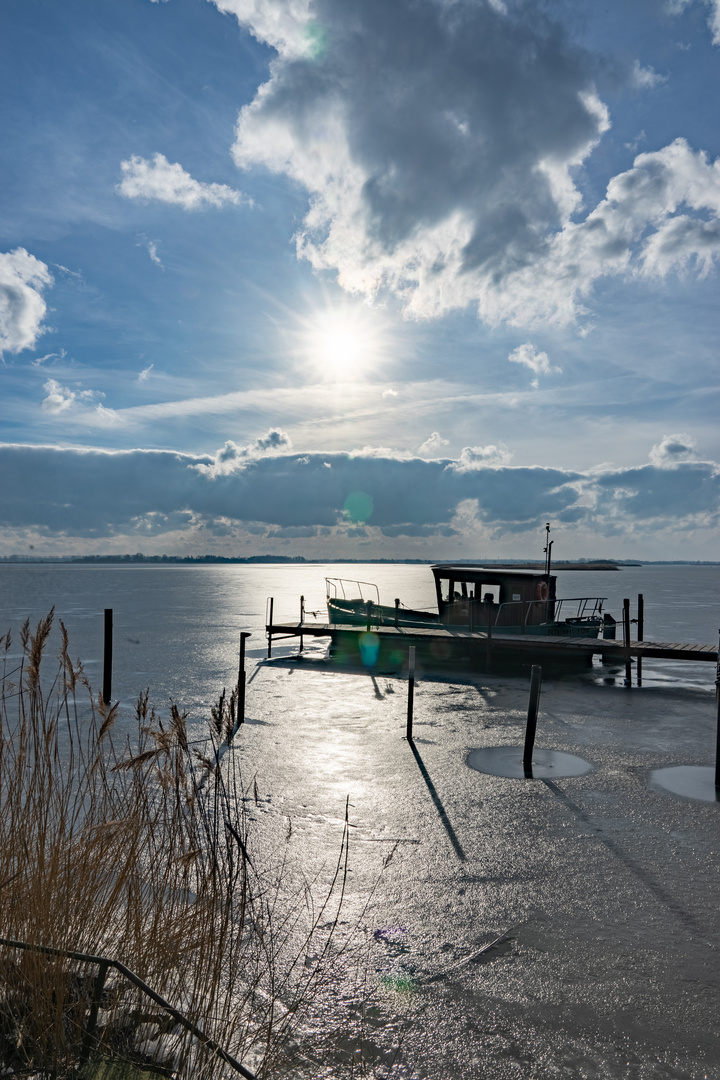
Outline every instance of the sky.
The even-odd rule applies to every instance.
[[[284,0],[2,0],[0,30],[0,555],[97,553],[299,555],[309,558],[540,558],[546,522],[551,522],[556,558],[720,559],[720,423],[718,260],[720,253],[720,0]]]

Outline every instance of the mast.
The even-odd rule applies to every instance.
[[[549,540],[550,532],[550,524],[548,521],[545,526],[546,530],[546,545],[543,550],[546,557],[545,560],[545,570],[546,582],[549,590],[550,582],[551,552],[553,541]]]

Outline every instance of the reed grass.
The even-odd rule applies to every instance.
[[[254,855],[246,793],[236,770],[221,763],[221,743],[230,739],[236,722],[235,697],[222,694],[211,716],[208,747],[201,753],[189,741],[185,715],[174,703],[164,720],[153,710],[147,691],[139,695],[132,735],[117,736],[118,710],[94,696],[80,663],[71,659],[66,629],[60,620],[58,660],[48,658],[54,620],[52,612],[31,631],[27,622],[21,631],[19,655],[14,654],[9,633],[0,642],[0,936],[54,948],[111,957],[123,963],[256,1074],[265,1077],[279,1061],[303,1011],[330,980],[347,865],[346,829],[335,872],[318,902],[311,891],[289,904],[282,890],[283,859],[264,869]],[[0,946],[0,1066],[20,1074],[57,1078],[78,1076],[95,968],[65,959]],[[111,973],[103,991],[93,1056],[150,1062],[179,1078],[236,1075],[125,982]],[[303,961],[310,952],[318,958],[309,970]]]

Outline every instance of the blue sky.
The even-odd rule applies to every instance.
[[[719,0],[528,0],[63,0],[5,0],[0,11],[2,197],[0,201],[0,553],[146,552],[434,558],[538,555],[546,519],[554,524],[557,557],[717,558],[720,484],[717,257],[720,250],[720,6]]]

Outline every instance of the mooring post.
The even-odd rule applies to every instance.
[[[299,652],[303,652],[303,639],[302,626],[304,622],[305,604],[305,599],[303,595],[301,595],[300,600],[300,639]]]
[[[366,628],[368,633],[369,633],[371,629],[372,615],[373,602],[369,599],[366,606],[367,610],[367,624]]]
[[[269,600],[269,613],[268,636],[268,658],[271,658],[272,638],[274,598],[272,596]]]
[[[113,644],[113,613],[112,609],[104,609],[104,644],[103,667],[103,684],[102,693],[104,704],[109,704],[111,699],[112,689],[112,666]]]
[[[79,1064],[84,1064],[88,1061],[91,1052],[93,1039],[97,1026],[97,1020],[109,964],[108,960],[103,960],[98,963],[98,971],[93,983],[93,988],[88,1019],[83,1035],[79,1059]]]
[[[641,643],[644,639],[644,598],[643,594],[638,594],[638,617],[637,621],[638,629],[638,639]],[[638,686],[642,685],[642,655],[637,656],[636,677],[636,683]]]
[[[631,687],[632,683],[632,675],[631,658],[629,654],[630,640],[630,602],[628,597],[623,600],[623,630],[624,646],[626,650],[625,673],[625,686]]]
[[[486,667],[489,672],[491,665],[492,629],[492,604],[486,601],[487,617],[487,629],[486,652]]]
[[[536,733],[539,699],[541,687],[542,669],[540,665],[532,665],[531,672],[531,683],[523,758],[523,767],[526,778],[532,778],[532,758]]]
[[[395,610],[394,623],[396,629],[399,625],[399,615],[400,599],[396,597],[394,601],[395,606]]]
[[[716,798],[720,801],[720,629],[719,636],[718,657],[716,669],[716,691],[717,713],[716,754],[715,779]]]
[[[245,718],[246,686],[245,654],[245,647],[246,639],[252,634],[249,632],[241,632],[240,639],[239,669],[238,678],[238,718],[237,723],[238,727],[244,722]]]
[[[408,676],[408,693],[407,714],[406,737],[408,741],[413,742],[413,717],[414,695],[415,663],[415,646],[409,646],[409,653]]]

